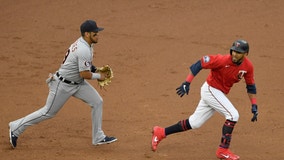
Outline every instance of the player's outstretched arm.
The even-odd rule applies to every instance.
[[[190,66],[190,70],[188,76],[186,78],[185,82],[184,82],[177,88],[176,89],[176,93],[181,97],[182,97],[186,94],[188,95],[190,88],[190,84],[191,82],[194,78],[199,72],[202,68],[201,64],[201,60],[198,60],[196,63]]]

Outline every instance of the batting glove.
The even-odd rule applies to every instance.
[[[177,93],[176,91],[176,93],[181,97],[183,97],[185,93],[188,95],[190,88],[190,83],[188,82],[183,82],[180,87],[176,88]]]
[[[251,120],[252,122],[257,121],[258,112],[258,108],[256,104],[252,104],[252,106],[251,110],[253,114],[253,116]]]

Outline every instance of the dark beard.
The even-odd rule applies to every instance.
[[[237,65],[240,65],[243,61],[243,59],[238,60],[240,61],[234,62],[232,58],[232,62]]]

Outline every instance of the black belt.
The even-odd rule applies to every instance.
[[[60,81],[64,82],[68,84],[75,84],[75,85],[79,84],[79,83],[72,81],[70,81],[64,78],[57,72],[56,74]]]

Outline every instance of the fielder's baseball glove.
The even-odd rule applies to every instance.
[[[110,66],[109,65],[105,65],[102,67],[98,67],[96,72],[103,74],[107,75],[105,76],[107,77],[103,80],[99,80],[98,78],[98,85],[102,88],[105,86],[110,84],[111,83],[111,79],[115,76],[113,76],[113,72]]]

